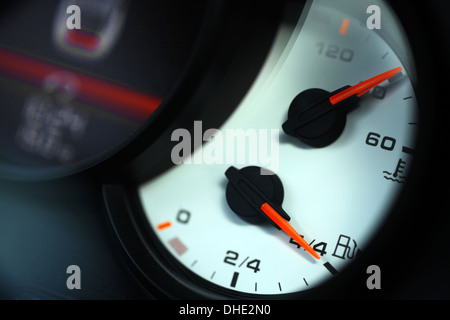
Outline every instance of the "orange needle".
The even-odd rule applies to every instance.
[[[398,67],[380,74],[362,82],[340,92],[330,97],[329,100],[332,105],[334,105],[354,95],[358,97],[375,87],[379,84],[385,81],[395,75],[403,69],[400,67]]]
[[[284,231],[301,246],[316,259],[320,259],[319,255],[315,251],[295,230],[287,221],[266,202],[261,206],[261,210],[277,225]]]

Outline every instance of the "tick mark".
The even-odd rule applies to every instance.
[[[170,225],[172,225],[170,221],[166,221],[168,222],[165,222],[158,224],[156,228],[158,229],[156,230],[163,230],[168,228],[172,226]]]
[[[344,18],[342,21],[341,26],[339,32],[341,35],[345,35],[347,32],[350,22],[351,21],[347,18]]]
[[[410,148],[403,146],[402,148],[402,152],[412,155],[414,154],[414,150]]]
[[[215,277],[216,271],[214,271],[210,278],[211,279],[213,279],[214,275]]]
[[[409,97],[404,97],[403,100],[411,99],[413,97],[411,96],[407,96]]]
[[[192,268],[197,262],[197,260],[195,260],[191,265]]]
[[[382,60],[383,59],[387,56],[389,52],[387,52],[382,56]]]
[[[175,250],[177,254],[181,256],[181,255],[187,251],[187,247],[183,244],[179,238],[175,237],[169,240],[169,242],[170,246]]]
[[[282,291],[281,285],[280,282],[278,282],[279,290]]]
[[[235,287],[238,279],[239,274],[238,272],[234,272],[231,282],[230,286],[233,287]]]

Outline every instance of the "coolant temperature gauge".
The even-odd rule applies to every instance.
[[[383,33],[367,28],[365,5],[352,1],[313,1],[304,11],[294,29],[280,29],[277,40],[290,38],[282,47],[275,45],[252,88],[232,115],[191,158],[139,187],[139,195],[144,215],[157,242],[162,259],[191,282],[223,296],[264,297],[295,293],[317,287],[341,272],[363,252],[383,223],[403,186],[407,183],[415,145],[415,137],[419,121],[413,85],[412,63],[407,57],[408,47],[402,43],[394,43],[384,35],[401,33],[387,7],[383,6]],[[243,143],[236,132],[244,135]]]

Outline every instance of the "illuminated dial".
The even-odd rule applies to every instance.
[[[210,283],[217,291],[260,295],[293,293],[315,287],[337,274],[365,248],[386,217],[399,192],[407,180],[408,169],[412,160],[418,120],[410,61],[402,54],[409,51],[401,42],[394,46],[380,33],[367,27],[367,2],[355,6],[353,1],[313,1],[293,30],[281,29],[277,38],[291,37],[284,47],[274,46],[263,69],[251,90],[229,119],[217,131],[201,127],[201,122],[196,123],[200,139],[209,140],[189,158],[177,158],[178,165],[156,178],[140,186],[139,193],[145,216],[168,258],[177,262],[193,278]],[[289,115],[290,107],[301,93],[314,89],[321,94],[306,99],[311,107],[327,92],[339,100],[348,99],[338,95],[340,89],[354,86],[368,79],[378,80],[364,90],[359,89],[351,95],[358,102],[353,102],[330,139],[312,139],[309,134],[323,137],[322,132],[295,134],[303,124],[299,112]],[[268,221],[252,221],[252,210],[268,213],[274,211],[282,217],[281,208],[289,217],[289,224],[307,243],[301,245],[291,237],[293,233],[281,232]],[[380,3],[384,15],[381,27],[389,28],[390,35],[400,33],[388,9]],[[227,172],[240,172],[250,180],[240,192]],[[332,117],[333,109],[324,109],[306,117],[307,122]],[[298,116],[300,120],[292,126],[292,135],[285,134],[283,123]],[[180,131],[172,137],[181,141],[173,155],[179,154],[187,140]],[[237,192],[238,201],[227,198],[227,192]],[[387,77],[373,78],[393,70]],[[199,140],[198,135],[188,141]],[[308,246],[314,250],[305,251]]]

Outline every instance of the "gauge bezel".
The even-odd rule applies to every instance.
[[[260,295],[244,294],[212,285],[181,266],[171,257],[165,257],[159,250],[159,242],[145,219],[136,190],[136,182],[103,186],[110,220],[121,243],[131,259],[133,266],[139,270],[140,275],[146,278],[151,288],[156,289],[162,298],[206,299],[234,298],[285,299],[348,298],[379,297],[400,284],[398,276],[405,261],[412,262],[414,249],[408,248],[399,253],[392,244],[412,236],[414,229],[422,224],[417,218],[417,208],[424,202],[417,195],[421,195],[428,200],[432,200],[429,190],[422,188],[423,184],[435,182],[434,177],[426,176],[423,171],[436,159],[431,152],[434,145],[441,143],[442,134],[436,124],[442,125],[443,119],[436,116],[443,110],[426,107],[430,105],[438,108],[437,90],[438,86],[435,81],[442,70],[434,68],[431,57],[435,55],[428,50],[430,41],[425,32],[432,27],[422,24],[418,18],[423,12],[421,5],[411,5],[406,9],[400,1],[388,1],[400,20],[410,44],[414,57],[417,80],[415,91],[419,107],[420,126],[416,144],[416,151],[410,172],[409,181],[398,197],[383,227],[373,236],[373,240],[360,257],[336,276],[320,286],[296,293],[275,295]],[[383,276],[384,291],[368,290],[365,283],[367,278],[366,267],[372,264],[380,265],[383,270],[389,270]],[[158,274],[152,280],[148,276],[158,268]],[[434,227],[434,222],[426,224]],[[149,175],[145,175],[145,181]]]

